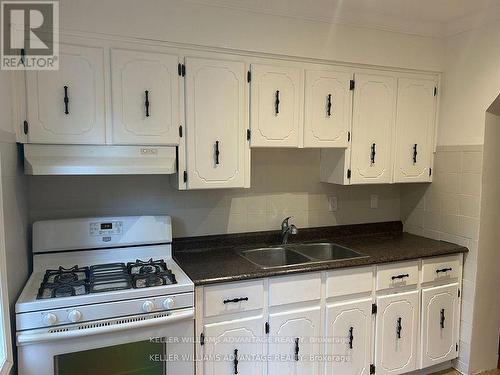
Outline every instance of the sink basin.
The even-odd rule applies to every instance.
[[[240,253],[241,256],[260,267],[264,269],[271,268],[286,267],[301,264],[325,262],[337,261],[351,259],[367,257],[366,255],[333,243],[304,243],[302,244],[290,244],[286,245],[245,250]]]
[[[305,256],[284,247],[267,247],[263,248],[259,248],[242,251],[241,255],[251,262],[262,268],[268,268],[283,267],[310,262],[310,259]]]

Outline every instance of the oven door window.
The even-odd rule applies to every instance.
[[[79,375],[96,374],[119,375],[163,375],[166,373],[165,366],[165,362],[161,360],[165,353],[166,347],[165,343],[157,342],[152,342],[146,341],[136,342],[113,346],[70,353],[61,354],[54,357],[54,362],[55,375]]]

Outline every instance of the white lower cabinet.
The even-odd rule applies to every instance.
[[[327,347],[326,352],[326,356],[328,359],[326,363],[326,374],[337,375],[366,375],[370,373],[370,369],[372,348],[372,297],[358,300],[327,304],[326,309],[326,334],[327,338],[326,343]]]
[[[458,294],[459,286],[457,282],[453,284],[422,289],[422,368],[453,359],[457,356],[459,327],[459,299]]]
[[[269,324],[270,328],[269,337],[269,351],[268,374],[279,375],[287,375],[291,374],[298,375],[318,374],[319,368],[319,361],[315,357],[319,352],[319,346],[318,339],[320,336],[320,306],[310,308],[269,314]]]
[[[204,358],[203,371],[204,375],[230,375],[234,374],[247,375],[259,375],[263,374],[264,363],[262,360],[264,346],[261,339],[264,337],[264,324],[263,315],[204,325],[204,347],[203,354]]]
[[[416,356],[418,332],[419,302],[419,290],[377,297],[376,340],[375,358],[376,374],[399,374],[411,371],[416,369]]]

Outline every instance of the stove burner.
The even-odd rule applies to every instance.
[[[67,283],[78,280],[78,276],[76,273],[70,272],[72,273],[64,273],[57,275],[54,277],[54,281],[57,283]]]
[[[38,292],[37,299],[46,299],[53,298],[66,297],[87,294],[88,292],[88,288],[87,284],[83,281],[73,281],[66,283],[42,283],[42,284]]]
[[[169,270],[167,271],[153,274],[135,275],[133,279],[132,284],[134,288],[143,288],[156,286],[167,285],[175,284],[177,282],[173,273]]]

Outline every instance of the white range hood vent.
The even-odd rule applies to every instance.
[[[160,146],[125,146],[83,145],[54,145],[24,144],[24,153],[25,174],[32,175],[114,175],[137,174],[171,174],[176,173],[176,147]]]

